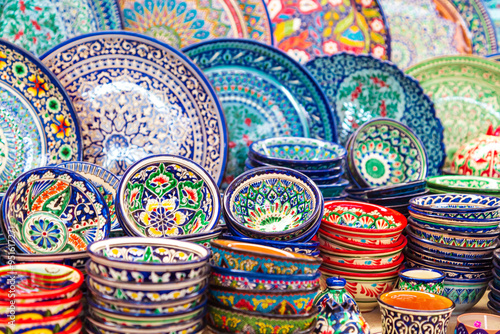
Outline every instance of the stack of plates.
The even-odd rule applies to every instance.
[[[441,194],[418,197],[411,200],[409,210],[411,216],[407,230],[408,244],[407,254],[407,267],[422,267],[440,270],[446,275],[444,295],[453,300],[456,305],[455,313],[465,312],[477,303],[485,292],[488,282],[491,278],[492,254],[498,244],[500,216],[500,198],[468,194]]]
[[[317,250],[318,244],[309,242],[318,231],[323,213],[323,197],[317,185],[308,177],[291,169],[280,167],[274,167],[270,168],[262,167],[245,172],[235,179],[227,188],[224,195],[223,215],[229,232],[233,235],[232,239],[240,241],[260,244],[278,248],[296,251],[314,256],[318,256]]]
[[[295,137],[277,137],[256,141],[249,146],[248,158],[245,163],[246,170],[261,167],[268,167],[279,166],[293,169],[307,176],[315,182],[318,186],[325,199],[336,199],[339,197],[345,197],[343,191],[349,184],[349,182],[341,178],[344,173],[344,162],[347,152],[344,147],[337,144],[322,140],[309,138]]]
[[[493,263],[494,267],[492,271],[493,273],[494,279],[489,283],[490,291],[488,298],[489,298],[488,307],[493,311],[500,314],[500,249],[494,250],[494,258]]]
[[[0,327],[3,333],[14,333],[18,334],[31,333],[52,333],[81,334],[82,324],[80,317],[83,308],[82,301],[82,293],[80,289],[84,279],[82,273],[76,269],[64,265],[44,263],[36,264],[20,264],[0,267],[0,280],[2,284],[0,288]],[[15,315],[15,322],[9,317]],[[14,278],[15,284],[8,283]]]
[[[212,242],[212,274],[210,280],[210,299],[208,311],[208,323],[212,331],[227,333],[270,333],[272,330],[264,330],[263,326],[273,329],[280,328],[286,328],[286,333],[311,333],[315,328],[318,311],[312,302],[320,289],[320,276],[317,271],[321,263],[321,259],[315,258],[270,247],[228,240],[217,240]]]
[[[427,187],[430,193],[437,194],[455,193],[470,194],[480,194],[489,196],[500,197],[500,179],[476,176],[456,175],[443,175],[441,176],[428,177],[427,182]]]
[[[207,248],[190,242],[158,238],[125,237],[110,239],[94,243],[88,249],[91,260],[87,264],[87,276],[89,313],[87,331],[94,334],[107,332],[118,333],[141,333],[160,334],[178,332],[187,333],[197,333],[204,328],[203,317],[206,311],[206,290],[209,271],[208,261],[210,252]]]
[[[377,296],[385,292],[391,291],[395,285],[400,267],[404,260],[402,253],[403,249],[406,245],[406,238],[401,234],[407,223],[405,217],[394,210],[371,204],[359,202],[334,201],[325,203],[324,216],[319,233],[321,255],[323,262],[320,271],[325,277],[343,277],[348,283],[345,287],[354,297],[361,311],[372,311],[377,305]]]

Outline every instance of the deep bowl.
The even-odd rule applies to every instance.
[[[488,287],[488,283],[491,278],[487,278],[479,280],[447,279],[445,281],[445,289],[443,295],[451,299],[456,305],[456,307],[453,314],[461,314],[470,309],[480,301]]]
[[[321,228],[321,232],[325,235],[332,237],[337,237],[351,242],[354,244],[362,244],[367,246],[384,247],[388,247],[394,244],[399,238],[401,234],[400,232],[384,235],[367,236],[348,232],[342,230],[342,228],[331,228],[330,225],[322,224]]]
[[[420,219],[414,216],[409,218],[411,218],[415,224],[421,227],[429,227],[436,230],[456,232],[472,234],[480,234],[494,232],[492,231],[497,231],[499,227],[496,223],[493,224],[489,224],[485,226],[480,224],[476,225],[476,222],[468,222],[467,224],[463,224],[455,223],[454,221],[448,220],[441,222],[431,222]]]
[[[228,234],[224,234],[222,239],[257,244],[281,249],[286,251],[293,252],[308,255],[310,255],[318,250],[319,242],[293,242],[275,241],[242,237],[240,237]]]
[[[434,195],[428,195],[414,198],[409,202],[412,206],[419,210],[438,212],[444,213],[445,212],[485,212],[500,209],[500,198],[482,195],[468,194],[438,194]]]
[[[427,292],[436,294],[441,295],[444,293],[444,285],[445,275],[441,271],[433,269],[423,268],[407,268],[400,271],[399,276],[398,286],[398,290],[407,291],[416,291]]]

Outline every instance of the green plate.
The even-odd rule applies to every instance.
[[[427,186],[433,190],[439,190],[447,192],[465,192],[488,193],[500,193],[500,179],[476,176],[456,175],[445,175],[432,177],[427,179]]]

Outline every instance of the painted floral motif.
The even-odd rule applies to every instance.
[[[489,135],[481,135],[480,137],[467,143],[458,149],[451,163],[451,170],[455,173],[465,175],[470,175],[491,177],[500,178],[500,137]]]
[[[229,287],[238,289],[255,290],[297,290],[310,289],[319,287],[319,279],[307,281],[291,280],[290,281],[266,279],[254,279],[247,277],[226,275],[216,272],[212,272],[210,276],[210,284],[225,287]]]
[[[480,191],[485,193],[488,192],[500,192],[500,180],[489,178],[470,176],[443,175],[438,177],[428,178],[427,181],[428,185],[433,187],[446,189],[450,189],[458,191],[471,191],[469,192]]]
[[[413,280],[404,280],[400,277],[399,283],[397,288],[398,290],[409,291],[427,292],[442,295],[444,291],[444,282],[420,282]]]
[[[348,51],[358,53],[371,54],[378,58],[386,60],[390,58],[389,34],[385,20],[377,0],[332,0],[328,1],[308,0],[266,0],[273,25],[275,38],[279,48],[301,63],[305,63],[317,57],[334,54],[343,51]]]
[[[356,208],[337,206],[336,208],[330,209],[325,208],[323,219],[331,223],[337,224],[341,226],[345,226],[357,228],[372,229],[391,229],[399,226],[394,219],[394,217],[388,215],[384,216],[383,214],[376,210],[368,212],[360,208]]]
[[[497,38],[497,45],[500,38],[500,1],[498,0],[483,0],[484,5],[493,23],[496,32]]]

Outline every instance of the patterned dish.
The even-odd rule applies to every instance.
[[[42,302],[22,303],[16,303],[16,316],[20,319],[26,319],[31,317],[35,317],[39,320],[43,320],[46,318],[59,315],[70,312],[78,307],[82,300],[83,295],[81,291],[78,291],[73,297],[65,299],[56,299]],[[9,307],[11,304],[9,299],[0,301],[0,319],[8,318],[10,314]]]
[[[427,178],[427,187],[442,189],[449,192],[470,192],[485,193],[500,194],[500,180],[493,178],[467,175],[441,175],[443,176],[438,176]]]
[[[399,122],[389,119],[375,119],[364,124],[353,134],[348,147],[350,151],[348,159],[351,175],[363,186],[374,187],[422,180],[426,178],[428,170],[428,165],[427,155],[420,139],[407,127]]]
[[[89,258],[87,251],[75,252],[70,253],[52,254],[36,254],[16,253],[12,254],[10,250],[8,245],[0,247],[0,262],[6,263],[14,257],[14,261],[18,264],[25,263],[31,263],[44,262],[49,263],[60,264],[76,268],[80,270],[84,268],[85,264]]]
[[[407,243],[405,242],[397,246],[389,249],[372,250],[366,251],[344,250],[331,248],[323,244],[320,249],[322,258],[334,264],[343,264],[373,266],[385,265],[396,262],[403,256],[402,251]]]
[[[395,196],[406,195],[420,192],[425,190],[426,181],[422,180],[408,182],[401,184],[397,184],[386,186],[377,187],[359,188],[352,187],[346,188],[346,192],[357,197],[363,197],[364,199],[368,199],[384,197],[391,197]]]
[[[323,259],[322,267],[347,273],[384,273],[391,272],[398,269],[402,265],[404,260],[404,256],[402,254],[396,261],[384,264],[374,264],[373,262],[368,264],[362,264],[340,263],[337,261],[331,261],[327,259]]]
[[[227,133],[222,109],[210,84],[198,67],[178,51],[149,37],[127,32],[103,32],[78,37],[65,42],[43,55],[41,59],[59,78],[75,106],[82,129],[84,145],[84,160],[104,167],[116,175],[122,175],[130,165],[144,157],[153,154],[165,153],[181,155],[194,161],[204,167],[215,180],[222,180],[227,151]]]
[[[68,39],[82,34],[105,30],[122,30],[122,24],[117,0],[74,0],[70,1],[60,0],[53,0],[49,1],[39,0],[20,1],[16,0],[7,0],[2,3],[3,11],[0,7],[0,38],[4,39],[16,44],[38,56]]]
[[[224,212],[227,225],[233,225],[239,231],[249,237],[258,239],[289,240],[301,235],[317,221],[323,210],[323,198],[317,186],[309,178],[290,169],[275,167],[277,168],[259,168],[248,171],[238,177],[229,185],[224,195]]]
[[[210,231],[219,221],[221,209],[221,198],[217,185],[210,175],[199,165],[183,157],[167,155],[158,155],[145,158],[132,165],[123,176],[120,181],[117,199],[117,211],[125,231],[128,235],[153,237],[157,238],[180,235],[187,235],[195,233]]]
[[[41,167],[22,174],[9,188],[2,203],[2,225],[5,231],[12,231],[11,235],[18,248],[25,253],[49,254],[85,251],[90,243],[108,238],[110,230],[110,216],[106,201],[92,183],[78,174],[67,169],[56,167]]]
[[[280,249],[291,252],[309,255],[317,251],[320,242],[300,242],[278,241],[274,241],[262,239],[258,239],[243,237],[235,236],[228,233],[223,235],[223,239],[263,245]]]
[[[255,160],[274,165],[304,170],[317,170],[330,169],[341,165],[347,154],[346,149],[337,144],[317,139],[296,137],[276,137],[272,138],[264,139],[255,142],[250,145],[248,155]]]
[[[5,192],[10,184],[22,173],[47,164],[55,164],[70,160],[79,160],[82,156],[82,143],[80,130],[73,106],[66,92],[52,72],[47,69],[40,61],[31,54],[16,46],[0,38],[0,117],[1,121],[0,126],[0,192]]]
[[[249,146],[252,142],[264,138],[289,136],[318,138],[333,142],[337,142],[337,125],[328,105],[328,101],[320,87],[308,71],[286,54],[270,46],[249,40],[227,39],[220,39],[202,43],[188,47],[183,50],[203,71],[214,87],[222,104],[230,133],[228,165],[225,176],[225,185],[229,184],[235,177],[242,173]]]
[[[466,267],[471,267],[475,268],[488,266],[491,265],[492,257],[487,257],[479,259],[469,259],[465,260],[462,258],[453,256],[434,253],[412,243],[410,243],[407,249],[407,252],[416,259],[426,260],[438,264]]]
[[[436,195],[430,195],[418,197],[410,200],[410,205],[418,210],[432,211],[437,213],[442,212],[474,212],[478,213],[495,210],[500,210],[500,198],[480,195],[468,194],[438,194]]]
[[[205,328],[205,323],[203,318],[201,318],[196,320],[184,322],[178,324],[166,326],[159,328],[150,328],[144,327],[140,329],[140,334],[191,334],[198,333]],[[126,334],[137,334],[138,329],[133,327],[129,327],[112,324],[93,319],[92,317],[87,317],[86,331],[90,334],[101,334],[105,333]]]
[[[302,170],[296,169],[294,170],[305,175],[309,177],[314,180],[315,178],[334,177],[340,177],[344,172],[343,166],[339,166],[330,169],[318,170],[319,171],[311,170]],[[271,164],[264,163],[253,159],[250,157],[245,160],[245,167],[249,170],[255,168],[263,167],[267,167],[274,168],[275,166]]]
[[[500,222],[500,210],[494,209],[486,211],[474,212],[469,212],[465,210],[447,211],[435,211],[431,209],[427,209],[415,208],[413,205],[408,208],[410,214],[420,219],[432,221],[439,221],[441,220],[446,223],[446,219],[453,220],[458,223],[465,223],[468,221],[472,222],[487,223],[492,223],[495,221]]]
[[[484,134],[466,143],[457,150],[451,162],[450,171],[455,174],[470,175],[489,177],[500,178],[500,138],[498,129],[493,133],[491,125],[487,134]]]
[[[424,144],[426,151],[433,154],[428,156],[429,175],[439,175],[445,156],[443,149],[443,131],[440,120],[435,116],[434,107],[429,97],[425,95],[417,81],[406,75],[392,63],[381,61],[370,56],[342,53],[328,57],[318,58],[308,63],[306,67],[317,80],[329,99],[332,111],[340,119],[337,123],[340,143],[345,145],[349,136],[361,125],[373,118],[386,117],[400,122],[409,127]]]
[[[448,166],[456,151],[464,144],[486,132],[492,124],[495,128],[500,126],[500,116],[497,112],[500,108],[500,102],[495,98],[500,92],[500,64],[495,61],[473,56],[449,56],[428,60],[410,68],[405,72],[417,80],[435,104],[436,114],[442,121],[444,129],[444,141],[446,148]]]
[[[348,51],[365,54],[369,53],[378,58],[389,60],[391,55],[389,29],[379,1],[373,0],[330,1],[326,2],[314,1],[305,2],[296,0],[292,1],[266,0],[273,24],[274,34],[278,47],[300,62],[305,63],[310,60],[325,55],[331,55],[341,51]]]
[[[268,12],[263,0],[221,1],[202,2],[197,0],[189,1],[172,1],[167,3],[162,0],[120,0],[120,5],[124,20],[124,29],[148,35],[179,49],[196,43],[218,38],[240,38],[256,40],[271,45],[274,41],[271,23]]]

